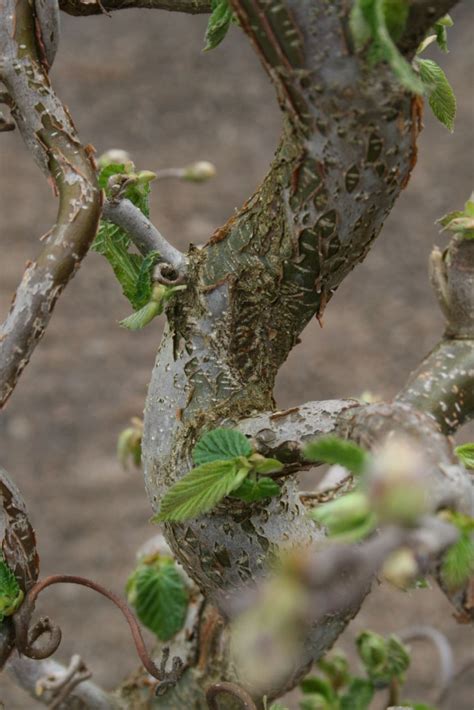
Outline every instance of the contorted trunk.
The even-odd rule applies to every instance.
[[[416,159],[416,140],[420,124],[420,102],[397,85],[388,66],[369,69],[365,61],[355,54],[348,27],[349,5],[342,0],[324,4],[299,0],[236,0],[233,4],[244,31],[248,34],[275,86],[284,117],[283,136],[267,177],[247,203],[202,248],[189,251],[188,289],[168,313],[168,327],[155,364],[146,404],[143,449],[147,490],[155,510],[164,492],[191,468],[190,452],[198,436],[205,430],[274,407],[272,392],[275,375],[311,317],[322,319],[326,305],[345,276],[365,257],[400,191],[406,185]],[[210,599],[264,573],[276,550],[308,544],[321,538],[321,532],[305,517],[294,478],[286,478],[279,496],[269,503],[244,506],[228,499],[209,515],[181,524],[166,525],[166,536],[182,565]],[[309,661],[329,648],[357,608],[357,604],[336,617],[319,619],[310,631],[298,669],[289,669],[288,684]],[[354,405],[348,402],[321,412],[321,432],[333,431],[339,409]]]

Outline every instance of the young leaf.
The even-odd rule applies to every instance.
[[[211,510],[225,497],[238,488],[249,473],[249,468],[242,466],[242,461],[238,458],[227,460],[214,460],[203,464],[192,470],[170,488],[162,499],[159,513],[152,519],[156,522],[173,521],[181,521],[199,516]]]
[[[394,636],[390,636],[386,639],[378,634],[371,631],[365,631],[359,635],[356,642],[359,655],[364,665],[370,680],[378,687],[384,687],[388,686],[393,678],[403,680],[403,675],[408,668],[410,663],[410,656],[408,650],[401,641]]]
[[[331,538],[352,542],[362,539],[372,532],[376,527],[377,521],[376,515],[371,511],[369,500],[365,494],[356,491],[344,495],[330,502],[321,504],[311,510],[310,515],[313,520],[326,527]]]
[[[338,690],[349,683],[350,677],[349,664],[346,655],[342,652],[337,650],[325,656],[318,661],[317,664],[320,670],[327,676],[335,690]]]
[[[142,261],[135,285],[134,304],[135,309],[141,308],[151,299],[152,293],[152,277],[153,269],[159,258],[159,254],[156,250],[146,255]]]
[[[420,73],[420,77],[422,81],[429,98],[429,104],[436,118],[452,132],[454,129],[454,121],[456,113],[456,99],[451,86],[445,74],[439,65],[430,60],[417,59],[417,62]]]
[[[357,475],[362,474],[366,468],[369,462],[369,455],[362,448],[351,442],[335,436],[327,436],[319,439],[311,443],[305,448],[304,453],[305,458],[311,461],[340,465]]]
[[[470,470],[474,470],[474,443],[468,443],[463,445],[457,446],[454,451],[456,455],[459,459],[464,467]]]
[[[257,454],[250,457],[249,462],[252,463],[253,468],[257,474],[266,474],[280,472],[283,468],[283,464],[279,461],[275,459],[266,458]]]
[[[436,35],[436,40],[441,50],[447,53],[448,52],[447,35],[447,28],[453,26],[453,21],[449,14],[443,17],[435,23],[434,28]]]
[[[120,321],[120,326],[129,330],[135,331],[143,328],[152,321],[155,317],[163,312],[163,304],[155,301],[149,301],[147,304],[124,319]]]
[[[195,465],[199,465],[213,461],[233,459],[240,456],[247,457],[252,454],[252,448],[246,437],[241,433],[233,429],[217,428],[203,435],[199,440],[193,450],[193,458]]]
[[[20,587],[16,578],[0,553],[0,622],[3,621],[4,617],[12,615],[17,610],[24,598],[24,594]]]
[[[212,11],[208,23],[205,36],[205,44],[204,51],[208,51],[218,46],[222,41],[226,35],[233,18],[233,11],[228,0],[212,0],[211,5]]]
[[[336,701],[336,694],[330,683],[326,680],[317,676],[308,676],[301,681],[300,688],[305,695],[316,695],[320,696],[328,703],[332,703]]]
[[[456,589],[463,586],[474,573],[474,543],[469,532],[462,532],[457,542],[448,549],[443,558],[441,568],[441,575],[444,582],[449,589]]]
[[[139,620],[157,636],[161,641],[167,641],[181,630],[185,622],[188,603],[188,594],[184,581],[176,568],[174,561],[170,558],[158,556],[150,563],[141,563],[128,579],[126,589],[128,602],[136,609]]]
[[[127,234],[117,226],[105,220],[101,220],[97,235],[92,245],[92,249],[105,257],[109,262],[117,279],[121,285],[125,296],[134,306],[134,301],[136,289],[136,284],[140,273],[140,269],[143,258],[137,254],[129,253],[130,240]]]
[[[256,481],[252,481],[247,478],[243,482],[231,495],[248,503],[259,501],[280,494],[280,488],[278,484],[270,478],[262,477]]]
[[[347,690],[340,698],[340,710],[368,710],[374,694],[374,687],[371,681],[362,678],[354,677],[351,681]]]

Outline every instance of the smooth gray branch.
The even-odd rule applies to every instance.
[[[59,686],[63,680],[69,678],[70,670],[53,659],[36,661],[20,655],[15,651],[8,662],[7,669],[15,682],[30,694],[33,699],[48,705],[51,701],[53,693],[47,688],[53,678]],[[89,680],[84,680],[73,688],[61,704],[61,708],[75,708],[79,700],[89,710],[117,710],[120,706],[111,695]],[[45,692],[38,692],[41,688]]]
[[[107,200],[103,207],[103,217],[126,231],[140,252],[145,255],[153,251],[158,251],[162,259],[179,272],[183,270],[185,263],[185,258],[183,254],[169,243],[144,214],[127,199]]]

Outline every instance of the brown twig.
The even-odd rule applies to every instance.
[[[225,694],[230,695],[240,702],[243,710],[258,710],[250,694],[238,685],[230,682],[218,682],[209,687],[206,693],[206,698],[210,710],[219,710],[219,705],[217,699],[218,695]]]
[[[174,686],[182,674],[183,666],[181,659],[174,657],[171,670],[166,672],[166,666],[169,656],[169,648],[164,648],[159,668],[150,657],[146,648],[137,619],[126,603],[117,595],[94,581],[76,575],[51,575],[37,582],[29,591],[22,605],[13,618],[16,635],[16,648],[22,654],[33,659],[44,659],[53,654],[59,646],[61,639],[61,631],[49,618],[43,617],[32,627],[31,622],[37,598],[44,589],[55,584],[67,583],[81,585],[89,588],[104,596],[114,603],[124,616],[130,628],[138,655],[148,673],[159,681],[156,691],[157,695],[162,695],[170,687]],[[50,637],[49,643],[38,647],[35,642],[47,632]]]

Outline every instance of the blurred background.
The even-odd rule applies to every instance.
[[[213,161],[219,173],[211,183],[199,185],[165,182],[155,185],[152,196],[152,221],[178,247],[202,243],[249,196],[264,175],[279,138],[280,115],[271,86],[244,36],[233,26],[223,44],[212,52],[202,53],[206,17],[142,10],[90,18],[62,17],[62,38],[51,81],[70,109],[84,143],[93,143],[99,154],[109,148],[126,148],[140,170],[179,166],[200,159]],[[117,435],[142,408],[163,324],[159,318],[143,331],[130,334],[116,323],[131,311],[103,257],[91,252],[60,300],[46,334],[5,410],[0,414],[0,463],[14,478],[24,494],[38,537],[42,575],[61,572],[86,575],[121,593],[134,563],[135,550],[154,533],[140,472],[123,472],[115,457]],[[314,319],[279,374],[275,396],[282,409],[310,399],[357,396],[366,389],[384,398],[392,397],[410,372],[441,336],[443,322],[427,279],[427,259],[433,244],[446,244],[433,221],[449,210],[460,208],[474,187],[473,170],[474,57],[472,39],[474,4],[466,1],[452,14],[456,25],[449,33],[451,51],[447,56],[432,48],[426,55],[440,62],[453,86],[459,103],[455,134],[451,135],[426,110],[416,169],[369,257],[343,284],[326,311],[323,330]],[[54,223],[56,204],[49,188],[15,132],[0,135],[0,308],[5,314],[26,262],[39,251],[38,239]],[[81,654],[103,686],[112,687],[138,664],[127,627],[113,606],[88,590],[61,585],[45,593],[39,606],[62,626],[64,639],[58,656],[66,662],[74,651]],[[351,623],[339,645],[350,650],[354,636],[365,627],[388,633],[415,624],[430,624],[444,632],[452,643],[459,668],[472,655],[472,632],[453,621],[451,608],[436,588],[404,593],[377,584],[356,620]],[[436,655],[429,646],[414,644],[414,668],[409,677],[408,695],[427,702],[436,697]],[[1,676],[0,698],[8,710],[40,707]],[[450,709],[473,710],[474,685],[465,678],[449,701]],[[473,428],[460,432],[461,439],[474,438]]]

